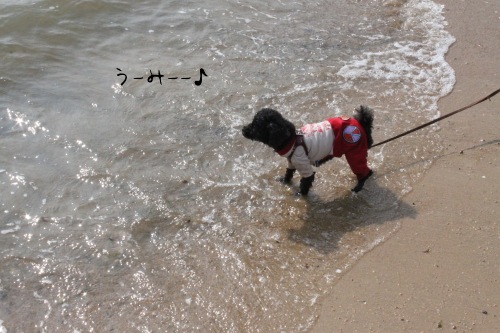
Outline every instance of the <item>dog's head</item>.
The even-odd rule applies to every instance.
[[[252,140],[261,142],[271,147],[276,150],[280,150],[287,145],[295,134],[295,126],[289,121],[284,118],[279,112],[272,109],[265,108],[256,113],[252,122],[243,128],[242,133],[244,137]]]

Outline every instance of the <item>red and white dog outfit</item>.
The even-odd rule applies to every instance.
[[[345,117],[337,117],[335,118],[330,118],[322,122],[304,125],[297,134],[289,143],[286,147],[276,153],[280,155],[288,158],[288,169],[297,169],[302,177],[308,177],[314,174],[312,166],[320,164],[326,160],[336,157],[346,156],[347,161],[351,169],[359,181],[364,178],[371,172],[367,164],[367,153],[368,147],[366,134],[362,126],[355,118]]]

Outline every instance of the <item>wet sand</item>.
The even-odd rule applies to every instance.
[[[490,100],[440,122],[440,134],[445,147],[423,178],[403,200],[417,210],[416,218],[403,218],[400,230],[365,256],[335,284],[328,296],[322,300],[322,308],[312,332],[500,332],[500,98],[499,94]],[[497,1],[440,0],[436,1],[445,5],[445,17],[449,24],[448,29],[457,40],[447,53],[447,60],[455,70],[457,81],[452,93],[440,100],[439,108],[442,115],[469,104],[500,88],[500,8]]]

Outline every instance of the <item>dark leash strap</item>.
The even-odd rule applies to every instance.
[[[302,146],[304,149],[307,156],[308,154],[308,149],[304,141],[304,135],[302,134],[300,134],[296,136],[295,148],[299,146]]]
[[[298,146],[302,146],[307,156],[309,155],[308,149],[304,141],[304,135],[301,130],[297,130],[296,135],[296,139],[291,153],[288,158],[289,162],[291,159],[295,151]],[[314,166],[318,167],[328,161],[332,159],[333,159],[333,155],[328,155],[322,159],[314,162]]]
[[[308,149],[304,141],[304,133],[299,129],[300,130],[296,130],[296,136],[294,145],[292,149],[292,151],[288,157],[288,160],[291,161],[291,159],[295,151],[298,146],[302,146],[305,151],[306,155],[308,155]]]
[[[492,93],[485,97],[467,106],[461,108],[448,114],[421,125],[415,128],[388,139],[376,144],[372,145],[371,149],[372,148],[389,142],[409,134],[416,131],[433,124],[439,121],[449,117],[455,114],[465,110],[485,101],[486,100],[488,100],[500,92],[499,88]]]

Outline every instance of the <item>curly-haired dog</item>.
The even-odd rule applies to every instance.
[[[359,106],[355,111],[354,118],[342,117],[330,118],[322,122],[305,125],[298,130],[277,111],[267,108],[261,109],[254,117],[253,121],[242,129],[243,137],[261,142],[271,147],[280,155],[288,159],[288,165],[285,175],[280,180],[288,184],[292,179],[294,173],[297,169],[301,177],[300,184],[300,194],[307,195],[316,175],[311,166],[318,166],[333,158],[345,155],[350,168],[356,176],[358,181],[352,191],[359,192],[363,187],[365,182],[373,173],[367,164],[367,151],[374,142],[371,135],[373,119],[373,111],[365,106]]]

